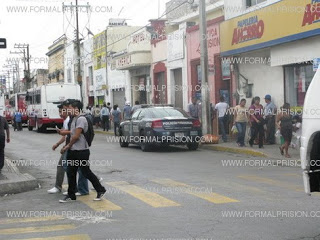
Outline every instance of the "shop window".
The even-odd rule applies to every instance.
[[[246,0],[246,4],[247,8],[257,5],[263,2],[266,2],[268,0]]]
[[[285,84],[286,100],[290,105],[294,107],[297,106],[303,106],[306,93],[311,82],[315,74],[313,70],[313,66],[311,65],[295,65],[293,66],[289,66],[285,67]]]

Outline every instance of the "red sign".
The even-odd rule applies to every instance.
[[[238,22],[238,27],[234,29],[234,32],[232,41],[232,45],[237,44],[255,39],[258,39],[262,37],[264,33],[264,21],[258,19],[258,16],[254,16],[247,19],[242,20]]]
[[[312,3],[307,5],[305,9],[305,12],[303,20],[302,26],[310,25],[316,22],[319,22],[320,20],[320,1],[318,0],[312,0]]]

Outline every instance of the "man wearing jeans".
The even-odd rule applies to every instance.
[[[7,121],[4,117],[0,116],[0,174],[1,172],[1,171],[4,166],[4,154],[5,142],[9,143],[10,141],[10,134],[9,127]],[[5,133],[4,129],[5,131],[6,129],[6,135]],[[7,140],[6,138],[7,136]]]
[[[275,144],[275,119],[277,108],[275,104],[271,101],[271,94],[270,96],[269,94],[265,96],[265,100],[266,104],[264,113],[266,122],[266,144],[270,145]]]
[[[89,130],[87,119],[81,114],[83,108],[83,104],[79,101],[74,101],[71,105],[73,119],[71,123],[71,127],[70,132],[71,138],[70,143],[63,148],[62,152],[68,151],[67,169],[68,183],[69,184],[68,191],[68,195],[63,199],[58,202],[64,203],[71,202],[76,200],[76,175],[79,168],[84,176],[92,183],[94,187],[97,192],[97,197],[93,200],[97,201],[101,201],[106,191],[99,181],[97,177],[90,169],[89,158],[90,154],[89,145],[84,134]]]
[[[225,128],[227,123],[226,118],[226,113],[229,106],[225,101],[224,97],[222,96],[220,97],[220,101],[217,105],[216,103],[215,110],[219,111],[218,112],[218,114],[219,128],[222,135],[222,138],[224,142],[227,142],[227,138]]]
[[[61,133],[62,137],[54,146],[53,144],[52,150],[56,150],[59,146],[65,142],[66,142],[66,146],[68,144],[70,140],[70,136],[64,136],[63,131],[67,131],[69,130],[70,116],[68,116],[70,105],[74,100],[67,100],[62,104],[58,106],[59,110],[60,117],[64,119],[63,128],[63,130],[58,130],[58,131],[60,135]],[[55,187],[49,190],[48,191],[49,194],[53,194],[61,192],[64,179],[65,172],[67,172],[66,159],[67,161],[67,151],[62,154],[58,163],[56,176],[56,180]],[[87,195],[89,194],[88,185],[88,181],[79,170],[79,175],[77,188],[76,195],[78,196],[83,195]],[[68,195],[65,192],[64,195]]]

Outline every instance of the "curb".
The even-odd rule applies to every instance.
[[[38,182],[38,180],[29,174],[27,173],[22,174],[17,167],[13,164],[11,160],[7,158],[5,158],[5,166],[7,167],[7,171],[2,174],[0,175],[2,175],[4,179],[0,181],[0,196],[2,196],[8,194],[13,194],[25,192],[29,191],[34,190],[39,187]]]
[[[227,147],[215,145],[201,145],[200,147],[203,149],[211,150],[215,151],[224,152],[235,153],[239,154],[248,155],[256,157],[269,157],[269,156],[262,152],[257,151],[249,149],[243,149],[239,148]]]

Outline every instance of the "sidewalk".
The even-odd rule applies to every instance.
[[[224,142],[217,144],[203,144],[202,143],[201,148],[206,149],[225,152],[240,154],[258,157],[266,158],[274,160],[286,159],[285,157],[280,154],[279,146],[281,146],[277,144],[271,145],[265,145],[264,148],[260,149],[257,145],[255,145],[251,148],[250,146],[244,147],[238,147],[238,146],[235,141],[229,141],[231,142],[223,143]],[[292,157],[289,159],[296,160],[300,160],[300,156],[299,149],[295,149],[289,148],[289,153]]]
[[[4,167],[1,172],[0,175],[0,196],[2,196],[8,194],[14,194],[29,191],[38,188],[38,181],[34,177],[29,174],[25,173],[20,173],[19,169],[14,165],[10,159],[6,158],[5,157],[5,162]]]

